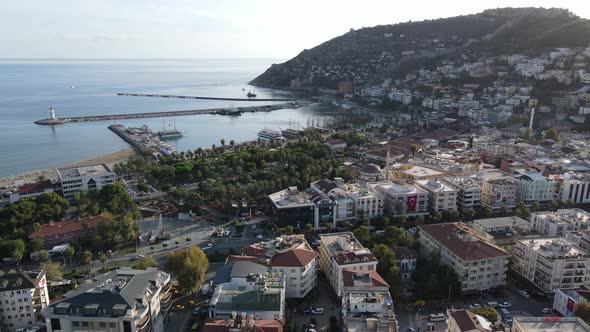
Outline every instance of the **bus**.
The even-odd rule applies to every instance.
[[[512,317],[511,315],[506,308],[501,308],[500,310],[500,314],[503,320],[510,326],[512,326]]]
[[[446,320],[446,316],[442,313],[437,313],[435,314],[430,314],[429,316],[429,320],[432,322],[444,321]]]

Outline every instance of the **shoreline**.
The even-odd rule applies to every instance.
[[[121,150],[106,154],[100,155],[87,159],[64,164],[49,168],[33,170],[15,175],[0,178],[0,188],[9,187],[14,187],[18,183],[20,185],[28,183],[36,182],[38,177],[43,176],[48,179],[55,180],[57,179],[57,175],[56,168],[77,167],[103,163],[111,167],[115,164],[128,160],[132,156],[136,155],[135,149],[129,147]]]

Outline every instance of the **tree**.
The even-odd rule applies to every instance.
[[[550,206],[552,210],[556,210],[559,206],[559,203],[557,201],[553,200],[550,202]]]
[[[473,220],[476,214],[476,211],[472,208],[471,208],[464,211],[463,212],[464,217],[468,220]]]
[[[44,239],[36,238],[29,241],[29,251],[32,252],[37,252],[45,249]]]
[[[582,302],[577,302],[574,306],[574,314],[575,316],[580,318],[586,322],[586,323],[590,324],[590,303]]]
[[[369,230],[367,226],[362,226],[360,227],[354,231],[354,235],[359,242],[364,245],[367,246],[371,239],[371,236]]]
[[[333,225],[332,223],[328,223],[327,225],[326,223],[326,231],[329,233],[333,231]]]
[[[490,307],[481,307],[479,308],[470,309],[468,310],[475,314],[479,315],[485,318],[493,324],[498,321],[498,314],[496,310],[494,308]]]
[[[566,202],[566,205],[571,208],[572,207],[574,206],[574,202],[573,199],[569,198],[568,198]]]
[[[208,259],[201,249],[197,247],[190,247],[188,248],[169,253],[166,258],[165,269],[171,272],[177,280],[182,291],[187,294],[197,290],[203,282],[205,273],[208,267]]]
[[[545,135],[545,139],[550,139],[556,141],[554,142],[559,142],[560,140],[559,134],[555,128],[550,128],[546,131]]]
[[[109,212],[118,217],[121,217],[129,215],[134,219],[138,219],[140,215],[138,207],[131,197],[119,183],[109,184],[102,187],[98,195],[98,201],[101,209]]]
[[[289,225],[284,228],[285,232],[285,234],[289,235],[293,234],[294,230],[293,226]]]
[[[70,265],[72,261],[72,257],[75,253],[75,250],[73,246],[71,245],[67,247],[64,253],[64,256],[69,257],[70,263]]]
[[[394,252],[387,246],[383,244],[379,244],[373,248],[372,252],[378,260],[377,271],[387,281],[390,286],[397,285],[400,283],[399,270],[397,266],[396,259]]]
[[[80,259],[81,264],[85,265],[89,265],[92,261],[93,256],[91,252],[87,250],[83,252],[82,253]]]
[[[313,225],[309,223],[304,226],[304,232],[307,234],[311,234],[311,233],[313,230]]]
[[[22,259],[26,250],[24,242],[22,239],[18,239],[11,242],[11,257],[17,264],[17,266]]]
[[[62,279],[62,271],[60,265],[56,262],[49,261],[40,264],[40,268],[44,271],[45,271],[47,280],[52,281],[58,281]]]
[[[232,140],[230,140],[229,144],[231,144],[229,145],[233,147],[235,144],[235,142],[232,138]]]
[[[222,146],[225,146],[225,139],[222,138],[221,140],[220,138],[220,142]]]
[[[410,147],[410,148],[412,155],[415,155],[417,153],[418,149],[417,145],[416,144],[412,144]]]
[[[144,270],[151,267],[156,267],[156,261],[150,256],[144,256],[146,257],[141,257],[136,263],[134,268]]]
[[[48,250],[41,250],[36,252],[38,259],[41,262],[45,262],[49,260],[49,255],[47,251]]]
[[[531,210],[534,212],[539,211],[540,209],[540,204],[538,202],[534,202],[531,206]]]
[[[527,141],[533,140],[532,139],[532,129],[530,128],[526,128],[525,132],[523,134],[523,139]]]
[[[101,253],[99,257],[100,262],[103,263],[103,270],[105,270],[106,271],[108,263],[108,257],[105,253]]]
[[[138,190],[140,190],[142,192],[147,193],[149,190],[149,186],[144,182],[146,181],[140,181],[137,186]]]

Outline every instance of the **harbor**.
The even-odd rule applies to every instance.
[[[139,152],[142,153],[147,153],[155,155],[161,154],[165,155],[169,155],[176,151],[174,148],[163,140],[159,132],[154,132],[146,125],[139,127],[126,127],[120,124],[115,124],[108,127],[109,129]]]
[[[293,101],[296,99],[288,98],[256,98],[256,94],[250,92],[247,94],[248,98],[238,98],[218,97],[198,96],[178,95],[156,94],[134,93],[117,93],[117,96],[147,97],[156,98],[172,98],[185,99],[208,100],[212,100],[235,101],[247,101],[270,102],[280,102]]]
[[[296,108],[307,106],[312,102],[305,101],[290,101],[292,102],[278,104],[255,106],[235,107],[208,109],[193,110],[171,111],[132,113],[101,115],[94,115],[70,117],[65,117],[61,118],[57,116],[53,108],[50,108],[49,114],[49,118],[38,120],[33,123],[40,125],[53,125],[69,123],[73,123],[95,121],[101,121],[146,118],[181,116],[207,114],[232,115],[236,116],[248,112],[268,112],[281,109]]]

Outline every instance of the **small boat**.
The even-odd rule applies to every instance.
[[[250,98],[255,98],[257,95],[251,91],[250,90],[247,94],[247,97]]]

